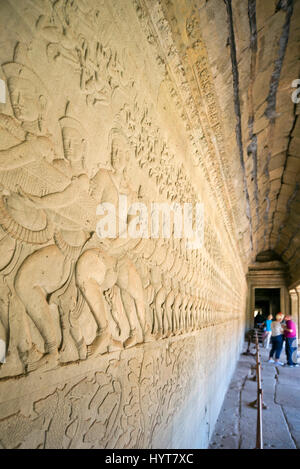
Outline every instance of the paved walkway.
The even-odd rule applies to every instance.
[[[261,348],[263,401],[267,405],[267,409],[263,411],[263,433],[264,449],[300,449],[300,368],[290,368],[282,366],[276,366],[267,363],[268,351]],[[209,449],[250,449],[255,448],[256,438],[256,425],[257,411],[248,404],[254,401],[257,395],[257,382],[252,380],[255,372],[255,357],[242,355],[241,356],[226,396],[210,442]],[[285,362],[285,350],[281,355],[281,360]],[[251,352],[255,352],[255,346],[251,345]],[[244,351],[247,348],[245,344]]]

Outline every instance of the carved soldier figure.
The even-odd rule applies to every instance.
[[[76,268],[76,281],[83,295],[88,303],[98,325],[97,337],[89,349],[91,353],[106,351],[110,341],[109,320],[109,315],[103,293],[106,289],[111,288],[115,285],[119,286],[122,300],[130,326],[130,335],[124,343],[125,347],[134,345],[150,338],[152,326],[150,317],[146,314],[144,293],[141,279],[134,265],[126,255],[128,249],[137,244],[140,240],[129,240],[120,238],[103,240],[101,249],[97,248],[86,250],[79,259]],[[100,203],[108,202],[114,205],[118,214],[119,194],[123,193],[129,196],[131,191],[126,180],[124,180],[124,171],[127,162],[129,149],[126,137],[120,131],[113,131],[111,147],[111,159],[113,171],[101,170],[96,174],[91,182],[92,188],[92,194]]]
[[[86,225],[85,220],[78,216],[79,220],[75,220],[69,207],[76,203],[84,193],[88,193],[89,187],[89,180],[82,166],[85,149],[84,129],[76,120],[66,116],[61,121],[65,158],[53,160],[53,167],[65,175],[65,179],[68,183],[64,190],[40,196],[25,193],[25,191],[19,191],[25,201],[29,200],[35,207],[43,211],[56,227],[54,236],[55,244],[44,247],[27,257],[20,267],[15,279],[15,288],[19,297],[24,305],[27,313],[39,331],[44,341],[44,351],[46,355],[35,361],[28,357],[28,371],[44,363],[58,363],[58,343],[56,328],[53,317],[52,308],[55,304],[60,307],[63,337],[62,349],[63,353],[62,361],[86,357],[86,347],[79,329],[74,318],[76,307],[76,290],[70,286],[75,263],[80,253],[82,247],[88,237],[84,229]],[[69,313],[73,312],[73,316],[68,324],[63,306],[67,302],[60,298],[63,294],[70,295],[68,303],[70,309]],[[66,337],[70,340],[69,332],[71,326],[71,338],[75,341],[78,351],[78,355],[70,354],[67,348],[72,348]]]
[[[10,100],[13,116],[5,114],[0,114],[0,180],[2,193],[0,200],[0,218],[1,234],[0,247],[1,259],[0,264],[1,274],[5,276],[5,281],[9,286],[10,294],[9,309],[18,311],[18,317],[16,323],[21,331],[16,331],[12,323],[8,324],[8,318],[2,317],[2,323],[10,334],[6,333],[9,342],[8,359],[1,373],[7,375],[19,372],[18,359],[13,349],[17,348],[20,354],[27,353],[30,339],[27,333],[28,328],[22,321],[25,317],[20,306],[11,281],[12,273],[17,269],[21,248],[19,241],[29,245],[42,244],[51,239],[52,233],[45,215],[41,210],[35,208],[31,202],[23,199],[17,192],[20,186],[37,194],[45,189],[37,181],[41,182],[42,171],[38,169],[41,163],[47,166],[48,162],[53,160],[55,153],[53,145],[44,125],[48,102],[47,91],[38,76],[26,65],[27,59],[27,51],[22,44],[18,43],[15,49],[13,62],[3,64],[2,68],[7,79]],[[0,313],[4,315],[2,307]],[[15,315],[10,314],[10,319]]]
[[[44,338],[48,355],[57,361],[57,344],[54,337],[54,329],[51,325],[49,305],[46,300],[46,296],[52,294],[61,288],[68,280],[72,272],[72,266],[78,258],[75,271],[76,284],[87,303],[94,317],[97,327],[97,336],[89,348],[90,354],[97,351],[105,352],[111,340],[111,324],[113,320],[103,293],[117,284],[130,326],[130,337],[125,342],[125,347],[143,340],[142,330],[145,330],[145,310],[143,290],[140,278],[132,262],[125,256],[128,240],[117,240],[111,243],[102,243],[102,248],[97,247],[87,248],[85,252],[75,259],[68,255],[63,238],[55,236],[56,244],[42,249],[25,260],[16,279],[16,286],[19,295],[26,307],[28,313],[33,319]],[[85,193],[95,202],[91,204],[96,215],[96,202],[109,201],[117,205],[119,193],[122,188],[122,177],[126,162],[121,153],[122,146],[117,145],[117,138],[112,141],[113,150],[112,165],[115,171],[114,173],[101,169],[89,184],[86,174],[74,176],[69,185],[63,191],[39,197],[30,196],[30,200],[46,210],[58,215],[53,218],[63,234],[66,227],[63,222],[73,202],[80,199],[81,194]],[[63,121],[69,126],[63,128],[64,148],[68,157],[72,156],[76,163],[78,159],[75,145],[68,142],[72,134],[71,128],[75,126],[70,119]],[[37,276],[34,289],[27,284],[26,280],[29,270],[33,270]],[[53,163],[63,170],[69,169],[64,162],[58,160]],[[95,229],[93,225],[93,216],[89,217],[89,230]],[[44,279],[43,289],[37,289],[37,285]],[[94,239],[94,246],[100,245],[100,240]],[[77,335],[77,343],[82,345],[82,340]],[[79,219],[78,230],[81,227]],[[150,330],[149,323],[146,329]]]
[[[151,284],[154,291],[152,301],[152,306],[154,325],[153,332],[157,339],[161,338],[163,333],[163,322],[162,324],[163,319],[162,302],[159,301],[159,293],[162,288],[162,277],[160,269],[155,266],[151,268]]]
[[[175,298],[173,308],[173,332],[175,335],[180,333],[180,309],[183,301],[179,283],[178,281],[173,279],[173,289]]]

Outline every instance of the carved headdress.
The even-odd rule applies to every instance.
[[[71,128],[77,131],[82,137],[82,138],[86,139],[87,134],[86,130],[82,124],[78,120],[73,117],[70,116],[70,102],[68,101],[66,105],[65,111],[65,115],[59,119],[59,122],[61,129],[66,128]]]
[[[108,137],[108,150],[110,153],[110,158],[112,154],[112,150],[113,142],[114,142],[118,141],[123,148],[123,150],[125,146],[127,150],[131,150],[131,146],[130,141],[128,137],[121,128],[117,127],[115,127],[110,130]]]
[[[69,113],[70,103],[68,102],[66,107],[65,116],[59,119],[59,124],[63,133],[64,129],[70,129],[75,130],[76,134],[78,134],[79,139],[81,139],[81,143],[83,144],[81,162],[82,168],[84,168],[85,164],[85,160],[88,140],[87,139],[87,132],[83,125],[76,119],[70,116]],[[66,154],[64,155],[68,158]],[[63,138],[64,140],[64,135]]]
[[[49,94],[45,85],[38,76],[26,63],[28,64],[28,50],[26,46],[18,42],[14,52],[13,62],[9,62],[2,65],[5,76],[8,80],[14,78],[21,78],[31,82],[39,96],[42,95],[49,101]]]
[[[72,117],[68,116],[65,116],[61,118],[60,117],[59,122],[61,129],[66,128],[71,128],[77,131],[82,137],[82,138],[86,139],[86,135],[87,135],[85,128],[83,126],[79,121]]]
[[[32,89],[33,97],[37,106],[38,112],[36,119],[37,126],[32,126],[32,119],[28,119],[30,125],[28,128],[28,122],[24,122],[22,117],[17,116],[14,108],[14,115],[27,126],[27,131],[34,133],[47,133],[44,127],[46,111],[50,102],[49,94],[46,87],[37,75],[26,63],[28,64],[27,56],[28,54],[28,49],[22,44],[18,43],[15,49],[13,62],[9,62],[2,65],[2,68],[8,81],[8,86],[10,93],[11,104],[12,102],[11,87],[18,86],[18,80],[22,79],[25,82],[29,83],[30,89]]]

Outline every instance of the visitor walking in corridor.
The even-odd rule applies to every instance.
[[[275,321],[272,322],[271,327],[272,335],[271,340],[272,346],[269,357],[268,363],[275,363],[278,365],[283,365],[283,363],[279,361],[280,355],[282,350],[284,338],[284,330],[282,324],[281,324],[283,320],[284,316],[282,313],[277,313]],[[273,356],[275,352],[275,361],[273,360]]]
[[[285,346],[286,351],[287,361],[286,365],[289,367],[294,367],[299,366],[297,362],[297,338],[296,325],[292,319],[291,315],[286,315],[285,318],[286,325],[284,331],[284,336],[286,344],[286,348]]]
[[[263,344],[264,348],[269,349],[270,340],[272,335],[272,331],[271,326],[273,318],[272,314],[269,314],[265,322],[265,325],[266,329]]]

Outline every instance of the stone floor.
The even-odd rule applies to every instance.
[[[300,449],[300,368],[290,368],[282,366],[277,366],[267,363],[268,351],[261,348],[263,401],[267,405],[267,409],[263,410],[263,433],[264,449]],[[210,449],[250,449],[255,448],[256,438],[256,424],[257,410],[248,405],[256,399],[257,385],[253,378],[255,371],[255,357],[242,355],[241,356],[227,393],[212,436],[210,440]],[[282,351],[281,360],[285,362],[285,351]],[[251,352],[255,351],[255,347],[251,345]]]

